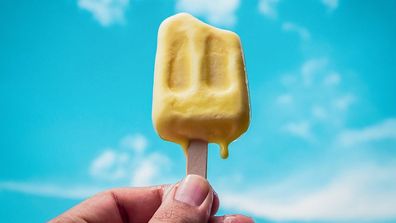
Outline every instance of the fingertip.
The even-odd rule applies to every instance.
[[[206,203],[204,201],[208,202],[207,199],[209,196],[208,195],[212,194],[212,190],[207,180],[204,178],[200,176],[196,175],[187,175],[179,185],[177,188],[174,198],[176,200],[189,205],[198,207],[202,206]],[[211,198],[210,203],[212,202],[213,198]]]
[[[193,223],[204,222],[208,222],[213,204],[214,196],[213,191],[207,180],[199,176],[193,175],[189,175],[179,183],[173,187],[163,199],[163,201],[150,220],[151,223],[168,222],[189,222]]]

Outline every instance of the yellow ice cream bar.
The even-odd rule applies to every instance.
[[[225,159],[228,155],[228,145],[246,131],[249,125],[250,117],[248,90],[241,44],[238,35],[232,32],[216,28],[200,21],[187,13],[181,13],[170,17],[163,21],[159,29],[155,69],[152,118],[155,129],[162,139],[180,144],[186,152],[190,139],[198,139],[219,144],[221,149],[221,156]]]

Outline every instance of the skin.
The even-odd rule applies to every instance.
[[[179,223],[196,223],[200,222],[219,223],[253,223],[252,219],[242,215],[214,216],[219,208],[219,199],[217,195],[208,183],[208,195],[200,206],[192,206],[178,201],[173,198],[179,184],[139,188],[124,188],[112,189],[98,194],[82,202],[49,222],[52,223],[67,222],[70,223],[101,223],[110,222],[114,223],[141,222],[160,223],[158,222]]]

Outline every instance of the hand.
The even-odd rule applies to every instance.
[[[213,223],[253,223],[253,219],[240,215],[214,216],[219,207],[219,200],[217,195],[209,184],[207,180],[197,175],[189,175],[182,181],[173,185],[163,185],[154,187],[138,188],[126,188],[114,189],[101,193],[90,198],[54,219],[50,223],[66,222],[75,223],[105,223],[109,222],[114,223],[140,222],[161,223],[204,223],[208,222]]]

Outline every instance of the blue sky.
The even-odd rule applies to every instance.
[[[184,176],[185,160],[182,150],[175,144],[163,141],[156,135],[151,123],[151,110],[153,75],[157,28],[162,20],[178,12],[188,12],[213,25],[232,30],[240,35],[244,49],[251,99],[252,121],[248,132],[230,146],[230,157],[226,160],[220,159],[217,145],[210,145],[208,177],[221,198],[221,213],[238,212],[253,216],[259,222],[396,222],[396,76],[396,1],[307,0],[303,1],[268,0],[249,1],[235,0],[174,0],[106,0],[28,1],[0,1],[0,216],[4,222],[40,222],[50,219],[79,202],[84,198],[107,188],[122,186],[140,186],[174,182]]]

